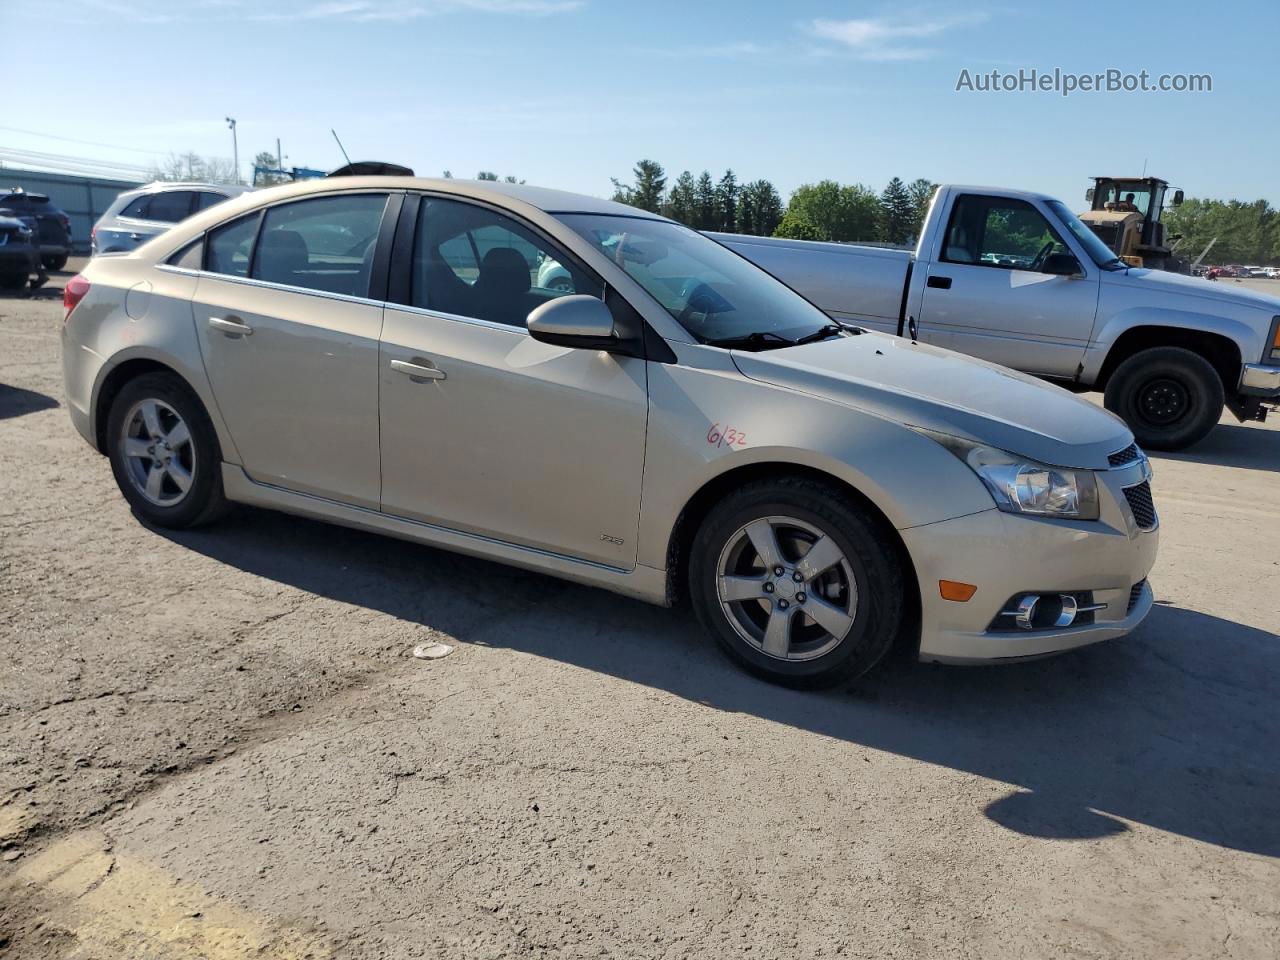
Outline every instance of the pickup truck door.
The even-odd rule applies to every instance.
[[[919,288],[917,315],[922,340],[1035,374],[1075,378],[1091,336],[1099,295],[1098,269],[1068,243],[1041,210],[1024,199],[961,193],[955,199],[942,237],[930,262],[916,265]],[[1041,268],[1051,255],[1071,254],[1081,266],[1075,275],[1067,276],[1042,272]]]

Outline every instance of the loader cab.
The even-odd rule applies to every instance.
[[[1094,186],[1085,193],[1091,208],[1081,215],[1081,219],[1123,259],[1136,265],[1168,269],[1173,258],[1172,250],[1166,241],[1162,216],[1166,200],[1173,206],[1181,204],[1184,192],[1179,189],[1170,194],[1168,183],[1158,178],[1128,178],[1094,177]]]

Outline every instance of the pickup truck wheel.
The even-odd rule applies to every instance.
[[[1105,407],[1119,416],[1130,426],[1140,447],[1175,451],[1187,447],[1204,438],[1220,420],[1225,402],[1224,388],[1218,373],[1208,361],[1192,351],[1177,346],[1145,349],[1123,361],[1110,378],[1104,396]]]
[[[47,270],[54,272],[61,271],[65,266],[68,259],[68,255],[53,255],[42,259]]]
[[[747,484],[716,505],[705,519],[694,539],[689,566],[690,594],[699,619],[732,658],[757,676],[790,687],[818,687],[853,680],[877,665],[893,645],[903,610],[903,574],[895,545],[881,523],[833,487],[807,479],[783,478]]]
[[[209,522],[221,514],[226,507],[221,478],[221,454],[216,434],[202,403],[175,374],[153,373],[141,376],[125,385],[114,399],[107,420],[108,455],[117,484],[136,515],[152,525],[179,530]]]

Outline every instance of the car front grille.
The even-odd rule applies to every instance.
[[[1132,613],[1138,602],[1147,583],[1148,582],[1144,579],[1131,587],[1128,600],[1126,614]]]
[[[1140,456],[1140,452],[1136,444],[1133,444],[1118,452],[1108,455],[1109,466],[1114,467],[1122,466],[1137,460]]]
[[[1152,497],[1150,484],[1147,480],[1137,485],[1124,488],[1124,494],[1139,528],[1143,530],[1150,530],[1156,526],[1157,516]]]

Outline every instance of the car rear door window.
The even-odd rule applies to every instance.
[[[222,202],[228,198],[221,194],[204,191],[196,193],[197,201],[197,210],[203,210]]]
[[[145,218],[155,221],[173,223],[178,222],[186,218],[192,211],[193,191],[167,191],[155,194],[151,197]]]
[[[602,284],[537,234],[511,218],[484,207],[453,200],[428,198],[421,204],[415,238],[410,304],[424,309],[523,328],[528,314],[546,301],[570,294],[604,295]]]
[[[248,277],[254,240],[256,236],[260,215],[256,212],[209,231],[206,249],[205,271],[232,276]]]
[[[367,297],[376,242],[387,198],[386,194],[353,194],[303,200],[272,207],[266,211],[262,230],[253,259],[252,277],[269,282],[351,296]]]

